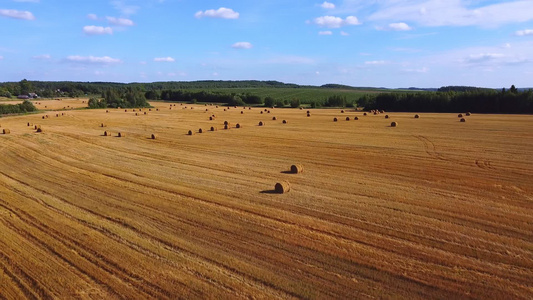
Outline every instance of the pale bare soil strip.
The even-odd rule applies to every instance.
[[[153,109],[137,115],[131,110],[50,111],[36,115],[0,118],[0,128],[11,128],[11,134],[0,136],[0,298],[61,299],[214,298],[477,298],[532,298],[533,290],[533,116],[473,115],[463,124],[453,114],[421,114],[421,119],[413,119],[414,114],[389,113],[391,120],[382,115],[362,116],[361,111],[313,110],[308,118],[305,110],[273,109],[260,115],[260,109],[231,108],[178,105],[169,110],[169,104],[158,102]],[[272,194],[275,182],[288,179],[293,187],[289,194]],[[302,163],[306,171],[298,175],[284,173],[293,163]],[[65,101],[44,102],[40,104],[57,110]],[[42,125],[44,133],[36,133],[27,123]],[[233,125],[231,130],[223,130],[225,119]],[[398,128],[388,127],[392,120],[400,123]],[[211,126],[219,127],[217,132],[207,132]],[[344,121],[346,115],[360,120]],[[104,130],[111,132],[113,136],[103,137]],[[126,133],[126,137],[116,138],[118,132]],[[216,114],[216,120],[209,121],[210,114]],[[185,135],[191,129],[196,135]]]

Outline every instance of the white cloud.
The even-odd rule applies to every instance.
[[[320,6],[325,9],[333,9],[335,8],[335,4],[325,1],[326,2],[323,2]]]
[[[0,16],[2,16],[10,18],[28,20],[35,20],[35,17],[31,12],[27,11],[21,11],[10,9],[0,9]]]
[[[425,67],[421,67],[423,68],[415,69],[405,69],[402,71],[409,73],[427,73],[429,70],[429,68]]]
[[[0,56],[0,60],[3,60],[5,58],[2,56]]]
[[[108,27],[96,26],[91,26],[85,26],[83,27],[83,31],[85,34],[92,35],[98,35],[109,34],[113,34],[113,32],[112,28]]]
[[[520,30],[515,32],[515,35],[518,36],[526,36],[533,35],[533,30],[531,29],[526,29],[524,30]]]
[[[472,54],[468,56],[468,57],[464,59],[464,62],[469,63],[482,63],[501,58],[502,58],[506,55],[499,53],[481,53],[477,54]]]
[[[346,32],[342,31],[340,32],[341,36],[349,36],[350,34]]]
[[[132,20],[124,18],[120,18],[112,17],[107,16],[106,18],[110,24],[120,26],[133,26],[134,24],[134,22]]]
[[[212,9],[204,11],[198,11],[195,15],[196,18],[209,17],[213,18],[232,19],[238,19],[240,14],[239,13],[232,10],[232,9],[222,7],[217,10]]]
[[[113,64],[120,63],[123,62],[119,59],[112,58],[108,56],[99,57],[91,56],[83,56],[73,55],[66,57],[67,61],[78,63],[93,64]]]
[[[496,27],[503,24],[514,23],[519,23],[533,20],[533,1],[517,0],[485,5],[480,5],[483,1],[447,0],[382,0],[380,1],[373,1],[362,7],[368,9],[372,6],[377,6],[376,12],[369,16],[368,20],[375,21],[385,20],[388,21],[407,21],[416,23],[425,26],[471,26]],[[474,8],[467,7],[476,1],[477,6]]]
[[[365,61],[365,65],[385,65],[387,62],[383,60],[378,60],[374,61]]]
[[[95,14],[88,14],[87,17],[88,19],[93,20],[97,20],[98,18],[99,17]]]
[[[154,58],[154,62],[175,62],[175,59],[171,57],[157,57],[159,58]]]
[[[34,56],[31,58],[38,60],[50,60],[51,58],[52,57],[48,54],[45,54],[41,55]]]
[[[408,24],[401,22],[399,23],[392,23],[388,25],[388,29],[395,31],[408,31],[412,29]]]
[[[357,25],[361,24],[358,19],[354,16],[349,16],[345,19],[339,18],[341,17],[329,16],[321,16],[323,17],[314,18],[313,23],[322,27],[333,28],[339,28],[343,26],[352,25]]]
[[[239,49],[250,49],[254,46],[251,43],[247,42],[237,42],[232,45],[232,48]]]
[[[319,31],[318,34],[321,35],[331,35],[334,33],[331,31]]]

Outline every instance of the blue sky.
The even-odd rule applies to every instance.
[[[438,87],[448,85],[463,85],[501,88],[514,84],[518,87],[533,87],[533,1],[493,0],[354,0],[309,1],[305,0],[284,1],[114,0],[71,1],[47,0],[2,0],[0,6],[0,81],[44,80],[136,82],[214,80],[276,80],[292,83],[317,85],[335,83],[356,86],[393,87]]]

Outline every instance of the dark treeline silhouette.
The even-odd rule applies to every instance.
[[[501,91],[482,89],[473,90],[465,92],[431,92],[409,93],[385,93],[374,95],[365,95],[359,99],[358,104],[368,110],[376,109],[380,109],[388,111],[409,112],[460,112],[493,113],[526,114],[533,114],[533,90],[529,90],[520,92],[513,86],[508,90],[503,89]]]

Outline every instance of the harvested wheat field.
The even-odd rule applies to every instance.
[[[346,110],[343,116],[360,117],[357,122],[331,122],[340,110],[311,110],[312,118],[299,109],[273,109],[278,121],[262,118],[257,107],[242,115],[241,110],[199,105],[193,109],[169,108],[169,103],[155,102],[151,114],[136,116],[132,109],[75,110],[57,118],[41,119],[45,113],[1,118],[1,128],[9,128],[12,133],[0,136],[0,299],[67,299],[286,298],[342,299],[377,298],[412,299],[454,298],[532,299],[533,291],[533,115],[471,115],[464,124],[453,114],[421,114],[418,120],[410,113],[386,112],[399,126],[394,128],[384,116]],[[223,121],[244,126],[239,130],[206,131],[202,134],[186,135],[189,129],[223,127]],[[274,192],[276,182],[290,182],[290,191],[283,194]],[[306,172],[291,174],[290,167],[300,163]],[[43,132],[37,134],[27,123],[43,126]],[[112,136],[103,136],[102,122]]]

